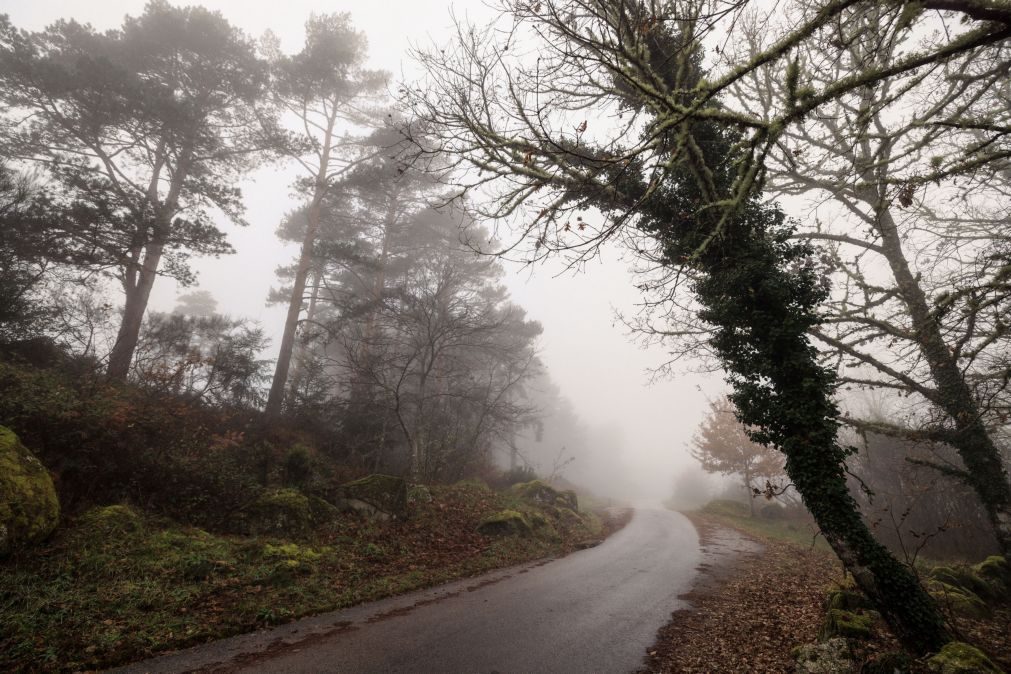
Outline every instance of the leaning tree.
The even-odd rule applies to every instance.
[[[903,395],[903,421],[847,417],[847,423],[865,431],[955,448],[958,460],[916,458],[969,485],[978,496],[1006,555],[1011,549],[1011,481],[1004,466],[998,434],[1011,412],[1008,312],[1011,307],[1011,235],[1007,229],[1011,166],[1007,129],[1011,121],[1011,93],[1006,82],[1011,65],[1011,44],[982,44],[955,58],[869,83],[822,105],[802,123],[786,129],[766,157],[766,190],[774,196],[804,199],[810,214],[795,234],[822,245],[835,287],[824,307],[826,320],[811,332],[848,387]],[[852,73],[882,68],[898,60],[921,40],[908,26],[909,17],[878,4],[831,29],[832,40],[801,45],[791,63],[771,63],[749,73],[731,88],[734,104],[741,109],[772,112],[789,93],[782,84],[790,67],[805,85],[822,89]],[[738,46],[745,61],[765,51],[767,28],[761,18],[752,15],[742,24]],[[932,19],[937,28],[960,30],[943,16]]]
[[[951,62],[1011,36],[1011,13],[1002,2],[951,3],[944,0],[889,5],[908,30],[919,30],[926,9],[965,18],[961,29],[932,36],[893,58],[821,85],[804,79],[796,57],[799,46],[831,38],[832,28],[876,7],[877,3],[840,0],[804,7],[764,51],[747,61],[726,61],[721,40],[743,11],[745,2],[664,2],[559,0],[505,2],[501,21],[485,30],[461,25],[452,48],[419,54],[429,78],[405,92],[408,105],[443,136],[440,150],[458,159],[460,196],[480,214],[514,226],[511,251],[533,261],[556,251],[590,255],[602,241],[625,236],[640,252],[644,234],[650,256],[670,272],[669,280],[692,289],[704,321],[713,327],[709,345],[727,371],[741,420],[755,428],[754,439],[776,445],[786,456],[787,471],[830,544],[903,641],[916,652],[934,649],[948,638],[936,609],[913,575],[870,535],[846,486],[844,461],[850,450],[839,443],[834,373],[823,367],[807,333],[821,322],[818,309],[830,291],[812,243],[793,239],[794,228],[778,209],[760,202],[768,154],[785,133],[829,103],[874,82],[941,62]],[[734,83],[770,62],[786,62],[785,95],[771,111],[730,109],[723,101]],[[999,161],[1007,149],[989,143],[957,158],[959,171],[972,163]],[[714,58],[702,68],[702,44],[712,42]],[[958,110],[942,109],[936,119],[952,121]]]

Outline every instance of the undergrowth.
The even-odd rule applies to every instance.
[[[342,514],[304,540],[217,535],[122,505],[92,509],[65,524],[47,546],[3,562],[0,573],[0,671],[74,671],[107,667],[147,657],[167,649],[179,648],[324,611],[336,609],[570,550],[579,542],[600,535],[600,521],[590,514],[559,516],[558,509],[541,511],[553,523],[546,534],[489,538],[475,532],[481,519],[501,509],[541,510],[535,505],[473,483],[431,488],[432,502],[416,504],[410,517],[403,521],[373,522]]]

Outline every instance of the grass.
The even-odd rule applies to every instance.
[[[118,506],[93,510],[66,524],[46,547],[9,559],[0,566],[0,671],[74,671],[114,666],[178,648],[428,586],[504,566],[569,551],[580,541],[600,534],[600,521],[591,515],[576,516],[538,507],[473,483],[432,488],[433,501],[419,504],[406,521],[374,523],[343,515],[304,540],[292,540],[216,535]],[[508,508],[539,514],[553,523],[541,534],[488,539],[474,530],[483,517]]]
[[[714,520],[727,526],[741,530],[756,537],[781,541],[797,546],[830,552],[830,547],[820,535],[816,535],[818,530],[813,520],[809,518],[770,519],[759,516],[751,517],[747,505],[736,501],[722,500],[713,500],[699,511]]]

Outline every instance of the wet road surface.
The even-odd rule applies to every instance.
[[[671,612],[687,605],[677,597],[690,589],[702,557],[695,528],[682,514],[665,510],[637,510],[627,526],[596,547],[555,560],[518,566],[427,590],[309,618],[274,629],[228,639],[132,665],[119,671],[153,673],[199,671],[238,672],[437,673],[441,674],[614,673],[636,671],[658,628],[669,620]]]

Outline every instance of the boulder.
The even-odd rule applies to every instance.
[[[849,588],[838,588],[830,592],[827,597],[826,604],[826,608],[831,609],[841,609],[851,611],[861,609],[867,609],[871,608],[870,601],[861,593]]]
[[[995,596],[997,592],[996,588],[986,579],[977,573],[974,568],[963,566],[947,566],[943,565],[932,568],[929,574],[930,578],[944,584],[964,590],[983,598],[990,598]]]
[[[570,490],[560,491],[539,480],[534,480],[529,482],[513,485],[510,490],[525,499],[544,506],[554,506],[566,508],[574,511],[578,511],[578,502],[576,493]]]
[[[1002,671],[986,656],[976,648],[964,642],[950,642],[944,646],[940,652],[928,659],[927,664],[929,670],[941,674],[998,674]]]
[[[930,593],[938,602],[941,606],[946,608],[954,613],[970,617],[981,618],[988,617],[991,612],[989,606],[976,594],[970,590],[943,582],[931,579],[927,584],[927,588]]]
[[[353,511],[372,519],[404,519],[407,514],[407,484],[403,478],[379,474],[373,474],[357,480],[343,484],[340,488],[341,499],[337,506],[343,509]]]
[[[1011,598],[1011,567],[1005,557],[998,555],[994,555],[987,558],[972,568],[975,574],[989,585],[995,595],[1000,598]]]
[[[825,623],[821,633],[823,638],[840,637],[854,639],[866,639],[870,637],[874,619],[873,614],[865,614],[832,607],[827,613]]]
[[[532,528],[530,523],[522,513],[512,510],[503,510],[483,519],[477,527],[479,533],[489,536],[505,536],[518,535],[525,536],[530,534]]]
[[[796,669],[797,673],[812,674],[846,674],[857,671],[847,640],[841,637],[836,637],[820,643],[804,645],[794,650],[794,655],[797,662]]]
[[[285,537],[306,535],[312,530],[313,514],[308,497],[294,489],[286,488],[265,491],[250,505],[243,510],[241,518],[241,528],[245,534],[254,535],[285,536]]]
[[[60,514],[59,503],[51,476],[41,463],[19,440],[13,432],[0,425],[0,557],[7,555],[16,549],[39,542],[47,538],[57,526]]]

